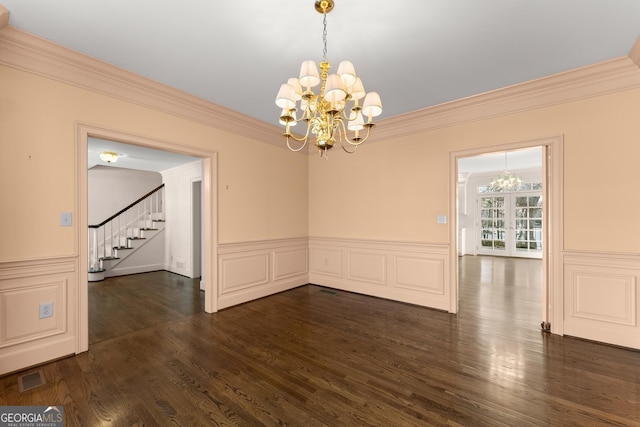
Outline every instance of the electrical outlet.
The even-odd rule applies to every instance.
[[[48,318],[53,316],[53,303],[43,303],[45,304],[40,304],[39,309],[39,318],[41,319]]]

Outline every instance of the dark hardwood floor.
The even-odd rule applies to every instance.
[[[460,311],[458,315],[310,285],[211,314],[203,313],[197,282],[164,272],[113,279],[91,285],[91,346],[88,352],[41,366],[48,384],[20,394],[16,387],[18,373],[0,378],[0,403],[6,405],[64,405],[67,426],[197,426],[201,425],[382,426],[443,425],[452,426],[593,426],[597,425],[640,426],[640,352],[577,339],[546,334],[540,331],[540,261],[465,256],[461,261]]]

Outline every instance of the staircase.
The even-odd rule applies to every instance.
[[[110,276],[109,272],[159,235],[165,228],[164,201],[164,183],[117,213],[116,213],[99,224],[88,226],[89,251],[88,260],[88,282],[100,281]]]

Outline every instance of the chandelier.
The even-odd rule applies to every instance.
[[[278,122],[286,127],[284,133],[289,150],[300,151],[306,146],[309,138],[315,138],[315,145],[321,157],[338,142],[346,153],[352,153],[367,140],[374,125],[372,118],[382,114],[382,106],[379,94],[375,92],[366,93],[362,81],[356,74],[353,64],[348,61],[340,62],[336,74],[328,74],[331,66],[327,59],[327,15],[334,7],[333,0],[315,1],[315,9],[323,15],[323,59],[318,68],[313,60],[303,61],[298,78],[291,78],[280,87],[275,102],[282,110]],[[306,131],[303,137],[294,135],[290,129],[299,122],[306,122]],[[317,92],[311,90],[319,85]],[[291,140],[295,141],[296,147],[292,146]]]
[[[519,177],[508,171],[508,155],[505,151],[505,168],[504,172],[499,175],[491,180],[489,189],[492,191],[512,191],[518,189],[522,183],[522,179]]]

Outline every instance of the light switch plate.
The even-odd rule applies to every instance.
[[[438,215],[437,218],[437,223],[440,224],[446,224],[447,222],[447,216],[445,215]]]
[[[60,225],[63,226],[72,226],[72,213],[70,212],[64,212],[60,214]]]

